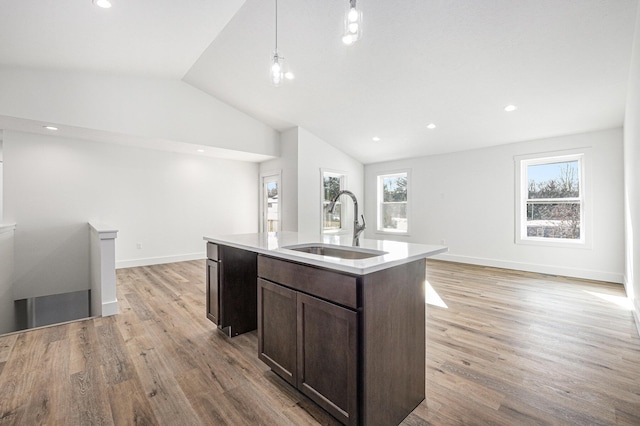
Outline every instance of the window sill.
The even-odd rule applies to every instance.
[[[335,230],[321,231],[322,235],[344,235],[348,234],[348,231],[344,229],[339,229],[341,230]]]
[[[397,232],[389,231],[377,230],[376,229],[375,234],[381,235],[394,236],[405,237],[409,237],[410,235],[409,233],[404,231]]]
[[[529,238],[525,239],[519,238],[515,242],[516,244],[521,245],[537,246],[546,247],[568,248],[575,249],[592,249],[591,245],[588,241],[582,240],[568,240],[545,238]]]

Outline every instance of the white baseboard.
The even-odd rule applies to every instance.
[[[639,337],[640,335],[640,298],[636,297],[632,302],[632,313],[633,317],[637,330]],[[624,280],[624,284],[626,295],[633,294],[633,291],[630,291],[631,284],[628,280],[628,277],[625,273]]]
[[[434,256],[433,259],[470,264],[531,272],[562,276],[624,284],[624,275],[622,274],[583,269],[526,263],[474,257],[457,255],[445,253]]]
[[[632,311],[635,323],[639,337],[640,335],[640,294],[636,298],[635,294],[632,307]],[[628,290],[632,284],[627,280],[627,276],[625,274],[625,282],[624,282],[627,295],[634,293]]]
[[[116,269],[144,266],[178,262],[205,259],[207,254],[203,252],[201,253],[196,253],[180,255],[149,258],[136,259],[116,261]]]
[[[636,306],[635,305],[633,311],[633,315],[635,322],[636,327],[637,329],[639,337],[640,335],[640,308]]]
[[[108,302],[103,302],[102,305],[102,317],[104,317],[118,314],[119,309],[118,307],[118,303],[117,298],[116,300]]]

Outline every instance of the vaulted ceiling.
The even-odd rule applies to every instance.
[[[351,47],[341,44],[341,33],[347,0],[278,0],[278,46],[296,77],[277,89],[268,84],[269,60],[275,45],[275,0],[112,0],[113,8],[101,11],[88,0],[3,0],[0,15],[0,65],[35,68],[81,70],[181,79],[279,130],[299,125],[364,163],[447,152],[616,127],[623,123],[632,42],[638,0],[409,0],[401,2],[357,0],[363,16],[363,38]],[[505,105],[517,105],[517,111],[504,112]]]

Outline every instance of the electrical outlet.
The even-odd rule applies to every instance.
[[[141,243],[137,243],[136,246],[137,249],[142,249],[142,245]]]

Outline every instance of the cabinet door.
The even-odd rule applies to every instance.
[[[298,346],[297,353],[298,372],[297,385],[298,389],[342,422],[349,425],[357,424],[357,313],[341,307],[298,292],[297,297],[297,328]]]
[[[218,249],[219,260],[218,264],[219,272],[219,318],[218,326],[231,337],[257,329],[257,293],[256,288],[257,266],[257,253],[232,247],[220,245]]]
[[[259,358],[269,366],[277,374],[295,387],[297,378],[296,365],[296,292],[284,287],[259,278],[258,283],[258,348]]]
[[[207,317],[217,325],[219,321],[219,296],[218,263],[209,259],[207,260],[206,279],[207,286],[206,287],[207,296],[206,294],[206,301]]]

